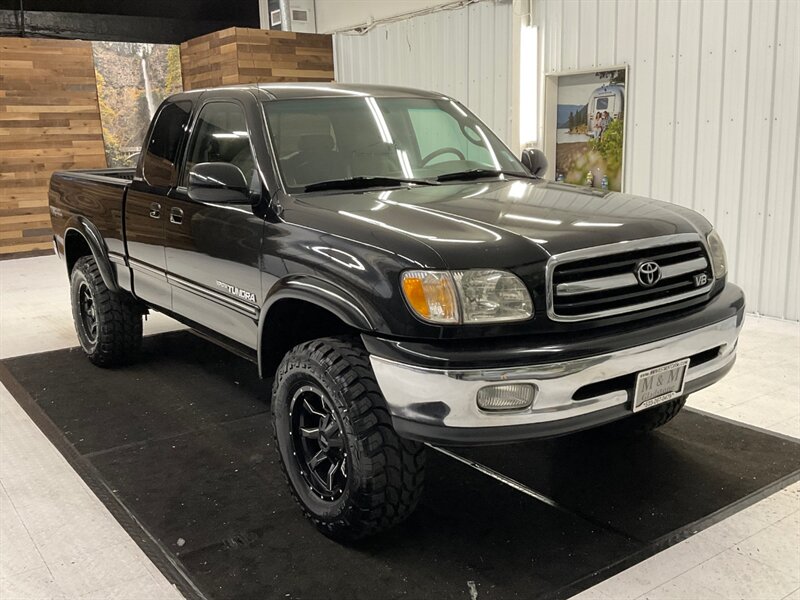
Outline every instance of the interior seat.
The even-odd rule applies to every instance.
[[[333,137],[328,134],[303,134],[298,140],[298,151],[284,161],[289,165],[288,171],[294,173],[296,178],[295,185],[302,185],[322,181],[347,177],[346,163],[339,152],[334,149],[335,145]]]

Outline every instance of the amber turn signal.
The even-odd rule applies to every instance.
[[[418,316],[424,320],[436,323],[457,323],[459,315],[455,287],[451,274],[447,272],[414,270],[403,273],[402,278],[402,289],[409,306]]]

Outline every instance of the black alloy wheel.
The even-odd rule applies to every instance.
[[[92,292],[87,283],[84,281],[80,283],[78,294],[78,307],[80,318],[84,333],[91,344],[97,343],[97,311]]]
[[[135,300],[131,294],[123,290],[111,291],[103,279],[96,261],[92,256],[84,256],[77,260],[70,274],[70,295],[73,318],[80,345],[91,362],[102,367],[110,367],[131,363],[138,354],[142,340],[142,316],[145,311],[144,307]]]
[[[418,504],[423,488],[425,464],[425,445],[399,437],[393,428],[391,416],[373,373],[369,356],[357,335],[316,339],[299,344],[286,354],[275,374],[271,401],[275,444],[291,492],[310,521],[327,536],[340,541],[348,542],[384,531],[406,519]]]
[[[341,496],[346,485],[347,477],[347,452],[341,421],[330,401],[317,386],[309,382],[299,387],[292,396],[290,407],[291,431],[293,450],[300,466],[300,474],[312,490],[323,500],[333,501]]]

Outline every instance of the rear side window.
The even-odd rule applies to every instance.
[[[191,102],[178,102],[165,105],[157,116],[144,156],[143,165],[143,176],[149,185],[156,187],[171,187],[175,185],[177,174],[177,153],[188,123],[192,107]]]

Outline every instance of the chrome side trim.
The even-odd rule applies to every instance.
[[[261,308],[256,305],[228,296],[212,290],[202,285],[185,279],[168,272],[166,276],[169,283],[179,288],[236,311],[251,318],[257,319]]]
[[[667,301],[660,299],[618,308],[573,316],[558,315],[554,309],[554,292],[552,282],[556,266],[583,259],[612,255],[633,250],[647,249],[689,242],[699,242],[706,252],[706,256],[711,256],[706,241],[701,235],[694,233],[686,233],[620,242],[571,251],[551,256],[547,261],[545,282],[547,314],[551,320],[561,322],[575,322],[629,313],[681,301],[709,292],[713,286],[714,280],[712,276],[708,285],[670,297]]]
[[[166,278],[168,283],[184,290],[253,318],[257,320],[261,307],[215,291],[204,286],[135,259],[129,258],[130,266],[136,270],[158,277]]]
[[[584,386],[632,374],[689,357],[719,347],[719,354],[711,360],[689,368],[686,373],[685,385],[690,389],[692,383],[710,374],[726,369],[735,360],[737,339],[741,328],[735,316],[718,323],[680,335],[616,352],[577,360],[508,368],[452,370],[423,368],[370,355],[370,360],[378,383],[392,415],[412,421],[446,427],[495,427],[552,422],[624,405],[629,402],[628,390],[620,389],[583,400],[573,400],[574,393]],[[476,402],[476,393],[483,387],[504,382],[527,383],[537,387],[533,405],[521,411],[501,413],[488,413],[479,409]]]
[[[138,270],[151,275],[162,278],[166,276],[166,272],[162,269],[135,259],[129,257],[128,260],[130,267],[136,270]]]
[[[561,296],[577,295],[587,293],[612,290],[617,288],[630,287],[639,285],[633,272],[616,275],[560,284],[556,285],[556,295]],[[690,260],[661,267],[662,280],[672,278],[708,268],[708,262],[704,257]]]
[[[124,266],[128,266],[123,255],[115,252],[109,251],[108,254],[110,262]]]

